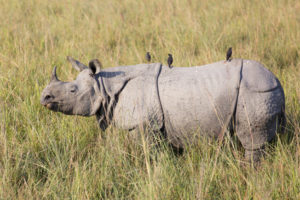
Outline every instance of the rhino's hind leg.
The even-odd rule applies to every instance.
[[[264,148],[265,144],[275,138],[278,118],[281,116],[281,109],[283,104],[284,106],[284,101],[280,92],[281,91],[275,91],[263,93],[251,93],[248,91],[240,94],[236,110],[236,133],[243,146],[245,149],[245,156],[246,160],[255,162],[259,161],[261,157],[264,153]]]
[[[245,150],[245,159],[250,162],[258,162],[260,159],[264,154],[264,150],[265,144],[275,138],[276,132],[276,117],[265,118],[257,116],[256,118],[248,118],[248,120],[246,115],[243,116],[239,115],[239,120],[237,121],[236,132],[237,135],[243,146]]]

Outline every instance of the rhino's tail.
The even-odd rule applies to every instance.
[[[281,134],[284,134],[286,126],[286,117],[285,110],[285,106],[283,105],[281,109],[281,112],[278,117],[278,126],[280,127],[278,127]]]

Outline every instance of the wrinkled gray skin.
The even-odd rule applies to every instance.
[[[123,66],[105,69],[101,69],[101,63],[97,60],[93,60],[86,66],[70,57],[67,57],[73,67],[81,72],[73,82],[63,82],[58,80],[55,67],[52,76],[51,81],[42,93],[41,104],[54,111],[58,111],[69,115],[96,116],[100,126],[104,131],[110,123],[119,128],[130,130],[139,130],[146,127],[151,128],[154,133],[161,131],[163,136],[175,147],[183,148],[186,143],[193,143],[198,135],[204,135],[222,140],[226,129],[234,130],[245,149],[245,156],[247,160],[258,161],[263,151],[264,145],[275,137],[276,130],[279,124],[283,131],[285,124],[285,99],[282,86],[276,77],[259,63],[251,60],[234,59],[229,62],[222,61],[202,66],[192,67],[175,67],[171,69],[158,63]]]

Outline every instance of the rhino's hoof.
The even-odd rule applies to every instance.
[[[253,163],[258,163],[265,154],[264,149],[257,149],[255,150],[246,150],[245,153],[245,158],[248,162]]]

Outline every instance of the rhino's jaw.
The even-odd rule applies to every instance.
[[[47,107],[49,110],[58,111],[58,103],[56,102],[51,102],[53,103],[48,103],[43,106]]]
[[[44,95],[43,93],[40,101],[40,102],[43,106],[49,109],[49,110],[58,111],[58,102],[55,102],[54,99],[53,95],[48,95],[50,94]]]
[[[47,103],[49,104],[45,105],[45,107],[52,111],[56,112],[60,112],[65,114],[68,115],[72,115],[77,114],[73,112],[73,109],[71,109],[67,106],[65,106],[61,105],[56,102],[51,102],[53,103]]]
[[[41,104],[48,109],[55,112],[61,112],[68,115],[71,115],[73,111],[73,108],[69,105],[73,104],[71,102],[69,103],[65,103],[62,101],[56,101],[55,98],[45,98],[45,97],[41,99]]]
[[[69,112],[65,112],[61,110],[59,105],[58,102],[48,102],[46,103],[42,103],[43,106],[52,111],[57,112],[62,112],[66,114],[72,114]]]
[[[51,101],[52,98],[53,100],[53,96],[47,95],[46,96],[42,95],[40,102],[43,106],[51,110],[57,111],[57,106],[58,108],[57,104],[59,103]]]

